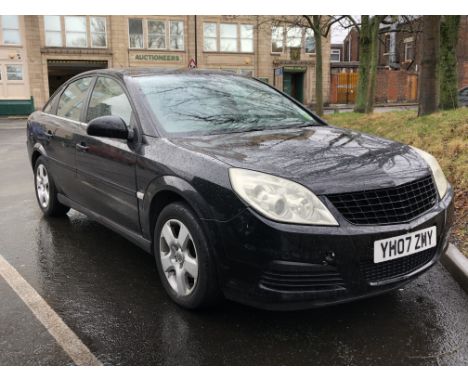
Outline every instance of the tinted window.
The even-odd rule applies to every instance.
[[[252,79],[237,76],[213,74],[179,75],[168,75],[137,77],[136,79],[152,110],[164,129],[169,133],[191,133],[208,134],[283,127],[315,122],[312,116],[299,107],[289,99],[263,83]]]
[[[99,77],[92,93],[87,113],[87,122],[95,118],[102,116],[120,116],[129,126],[132,110],[129,101],[121,86],[114,80],[106,77],[105,77]]]
[[[87,94],[87,92],[91,83],[92,79],[91,77],[87,77],[78,80],[70,84],[65,90],[62,94],[60,98],[57,111],[57,115],[63,117],[78,121],[80,120],[80,116]]]

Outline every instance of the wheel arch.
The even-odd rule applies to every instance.
[[[143,202],[140,211],[140,219],[143,235],[149,239],[152,239],[154,228],[158,217],[163,208],[169,204],[178,201],[186,203],[200,220],[211,218],[212,214],[209,205],[195,188],[189,183],[183,179],[176,176],[163,176],[152,181],[145,191]]]
[[[37,143],[33,146],[33,149],[31,155],[31,163],[33,170],[37,161],[40,156],[44,156],[47,157],[47,154],[44,148],[41,144]]]

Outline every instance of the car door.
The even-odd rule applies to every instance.
[[[82,134],[76,137],[76,160],[79,195],[78,203],[98,214],[131,231],[140,232],[138,208],[138,201],[136,195],[136,154],[127,140],[112,138],[95,137],[87,135],[84,128]],[[135,127],[135,120],[132,108],[127,95],[122,85],[116,79],[105,76],[98,76],[90,96],[84,118],[85,123],[97,117],[112,115],[121,117],[129,127]]]
[[[50,170],[59,191],[71,199],[75,199],[77,190],[76,183],[75,152],[74,135],[82,129],[81,114],[84,108],[93,79],[92,77],[84,77],[70,83],[47,105],[42,116],[41,121],[43,132],[41,136],[49,159]]]

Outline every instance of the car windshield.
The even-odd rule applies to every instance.
[[[312,116],[286,97],[268,86],[258,81],[244,77],[224,74],[202,73],[196,74],[170,74],[139,77],[135,78],[161,126],[168,134],[214,134],[288,127],[307,125],[317,125],[318,123]]]

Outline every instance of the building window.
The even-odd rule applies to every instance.
[[[2,41],[4,45],[21,45],[21,40],[19,22],[19,17],[15,15],[9,15],[7,16],[1,16],[2,37],[3,35]]]
[[[414,46],[412,40],[411,42],[407,42],[404,44],[405,50],[405,61],[410,61],[414,60]]]
[[[90,17],[91,47],[103,48],[107,47],[107,40],[106,21],[106,17]]]
[[[7,75],[7,80],[15,81],[19,81],[23,80],[23,70],[22,65],[16,64],[12,64],[10,65],[6,65]]]
[[[341,59],[340,54],[341,54],[340,49],[331,49],[330,61],[333,62],[340,62]]]
[[[154,20],[148,20],[148,49],[166,49],[166,42],[165,23],[164,21]]]
[[[237,33],[237,24],[220,24],[220,51],[229,52],[238,52],[237,45],[238,36]]]
[[[129,19],[129,44],[130,48],[143,49],[144,44],[143,33],[143,20],[141,19]]]
[[[240,48],[241,52],[253,52],[253,25],[247,25],[241,24],[240,27],[240,38],[241,36],[240,44]]]
[[[298,27],[292,27],[287,29],[287,46],[289,47],[296,48],[301,47],[302,37],[302,32],[303,32],[302,28]]]
[[[61,20],[60,16],[44,16],[45,43],[46,46],[51,46],[60,47],[63,45],[62,38],[62,33]]]
[[[314,53],[316,52],[315,43],[315,39],[313,30],[311,28],[307,28],[305,34],[305,53]]]
[[[87,42],[86,21],[86,17],[82,16],[65,16],[65,21],[66,47],[77,47],[82,48],[88,46]]]
[[[181,21],[170,21],[170,49],[175,50],[183,50],[184,48],[184,23]]]
[[[279,53],[283,52],[284,44],[284,28],[282,27],[272,27],[272,52],[275,53]]]
[[[204,23],[204,50],[207,51],[216,51],[217,49],[217,24],[215,23]]]

